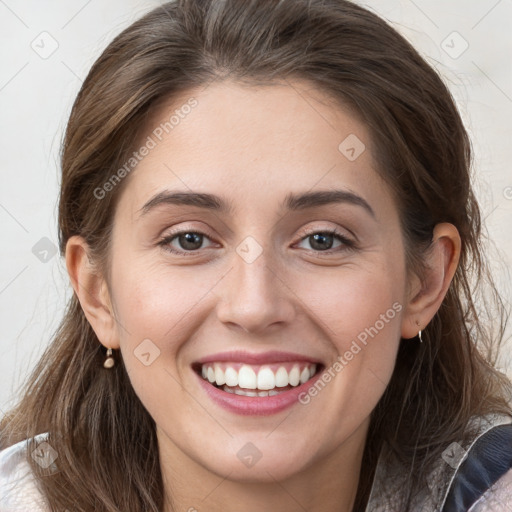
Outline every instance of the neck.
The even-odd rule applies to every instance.
[[[271,510],[277,512],[352,512],[357,493],[362,460],[369,422],[369,418],[341,445],[326,455],[320,456],[305,469],[286,478],[276,479],[267,471],[265,481],[237,481],[237,470],[228,467],[225,475],[216,474],[189,457],[173,443],[158,429],[160,458],[166,501],[164,512],[175,512],[179,511],[198,512],[205,510],[212,512],[237,512],[242,509],[249,511]]]

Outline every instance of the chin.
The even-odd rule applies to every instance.
[[[248,467],[241,463],[234,463],[231,461],[222,467],[216,468],[220,471],[214,471],[220,476],[224,478],[228,474],[227,478],[232,481],[242,483],[259,483],[263,484],[268,483],[274,483],[277,481],[284,481],[293,477],[301,472],[303,468],[302,465],[294,461],[277,459],[268,460],[264,462],[262,457],[254,466]]]

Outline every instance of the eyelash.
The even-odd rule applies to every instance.
[[[356,248],[356,244],[335,229],[325,229],[321,230],[315,229],[310,229],[306,231],[300,239],[299,242],[315,234],[331,235],[341,241],[344,246],[340,248],[327,250],[328,251],[308,250],[318,254],[328,255],[344,251],[355,250]],[[190,229],[184,229],[170,234],[159,241],[157,245],[162,247],[165,250],[173,254],[189,256],[193,256],[200,250],[185,251],[181,251],[171,248],[169,244],[177,237],[184,234],[195,234],[203,236],[210,239],[212,238],[206,233]]]

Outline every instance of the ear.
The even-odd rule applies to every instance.
[[[65,256],[67,270],[73,287],[86,317],[96,334],[100,342],[107,348],[119,349],[119,337],[111,300],[106,282],[99,272],[91,262],[88,245],[82,237],[73,236],[67,241]]]
[[[414,284],[410,287],[408,301],[402,319],[402,337],[407,339],[415,337],[419,331],[424,329],[432,319],[438,310],[447,292],[457,267],[460,258],[461,242],[459,232],[453,224],[447,223],[440,223],[435,226],[433,233],[433,240],[427,256],[427,268],[425,278],[421,283],[417,276],[414,277]]]

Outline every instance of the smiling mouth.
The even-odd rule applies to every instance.
[[[287,362],[271,364],[255,365],[242,363],[220,362],[198,363],[192,365],[193,370],[204,380],[213,386],[225,392],[247,397],[264,397],[277,395],[295,388],[309,381],[323,369],[323,365],[318,363],[298,362]]]

